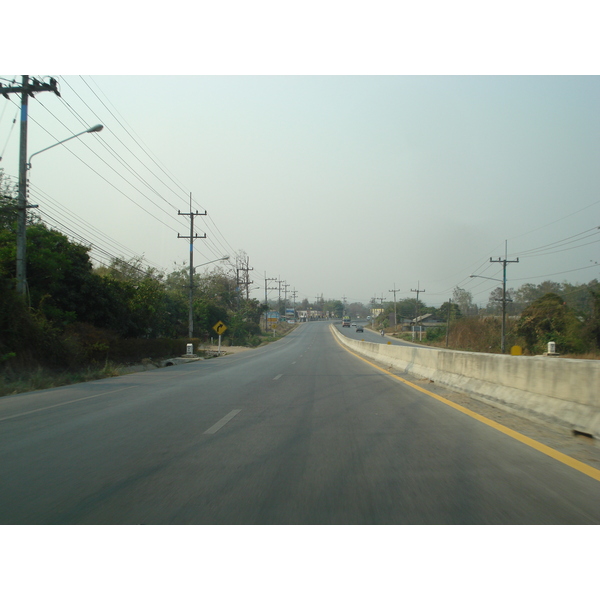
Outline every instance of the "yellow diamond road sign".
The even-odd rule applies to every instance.
[[[213,328],[216,332],[219,335],[223,334],[227,327],[222,321],[219,321],[218,323],[213,326]]]

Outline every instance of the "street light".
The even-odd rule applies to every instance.
[[[504,355],[505,351],[505,347],[506,311],[506,278],[502,279],[493,278],[476,275],[470,275],[471,278],[482,278],[486,279],[500,282],[503,284],[502,309],[502,319],[501,342],[501,351]]]
[[[189,322],[188,333],[188,337],[191,339],[193,336],[193,286],[194,288],[193,279],[193,275],[196,268],[202,267],[212,263],[222,261],[229,260],[230,256],[228,255],[221,258],[212,260],[207,262],[200,265],[194,266],[190,265],[189,307],[189,316],[188,320]]]
[[[17,227],[16,287],[18,293],[22,295],[26,293],[26,213],[28,207],[27,200],[27,195],[26,172],[31,169],[31,161],[32,157],[86,133],[94,133],[99,132],[103,129],[103,125],[99,124],[84,131],[63,140],[30,155],[29,160],[25,163],[26,150],[22,149],[20,161],[18,214]]]
[[[210,261],[207,262],[193,267],[194,269],[205,266],[212,263],[222,261],[229,260],[230,256],[224,256],[224,257]]]
[[[34,153],[30,155],[27,165],[27,170],[31,169],[31,161],[32,157],[54,147],[55,147],[75,138],[87,133],[94,133],[99,132],[103,129],[103,125],[97,123],[97,125],[63,140],[56,143],[48,147]]]

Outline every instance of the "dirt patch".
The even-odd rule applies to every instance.
[[[252,349],[252,348],[241,346],[221,346],[221,353],[228,354],[234,354]],[[207,351],[216,353],[218,350],[218,346],[207,345],[198,348],[199,351],[205,350]]]

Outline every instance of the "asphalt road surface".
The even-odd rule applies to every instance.
[[[284,339],[259,349],[219,358],[56,389],[0,398],[0,524],[600,524],[600,482],[396,380],[347,352],[334,340],[327,323],[304,323]]]
[[[378,332],[367,328],[368,321],[359,321],[354,322],[363,326],[363,332],[358,332],[356,327],[343,327],[340,322],[335,322],[336,327],[340,333],[352,339],[365,341],[373,343],[381,343],[394,345],[409,346],[423,348],[429,348],[429,346],[414,343],[394,338],[388,335],[383,336]]]

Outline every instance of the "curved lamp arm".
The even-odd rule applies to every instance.
[[[92,133],[99,132],[103,129],[103,125],[98,124],[84,131],[56,143],[48,147],[34,153],[30,155],[29,159],[27,163],[27,170],[31,169],[31,161],[32,157],[45,151],[52,148],[62,144],[68,141],[86,133]]]

